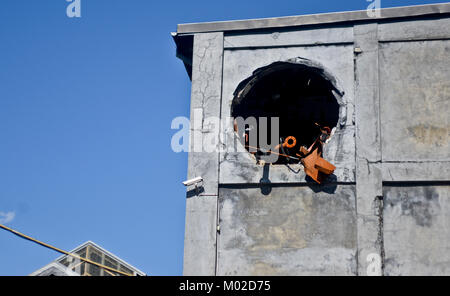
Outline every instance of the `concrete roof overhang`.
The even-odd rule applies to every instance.
[[[344,23],[367,22],[377,22],[388,21],[394,19],[421,17],[429,17],[450,14],[450,2],[444,3],[411,6],[395,7],[381,9],[378,17],[370,16],[366,10],[328,13],[270,18],[241,20],[197,23],[179,24],[176,32],[171,33],[177,47],[177,57],[183,61],[190,78],[191,78],[193,41],[193,35],[198,33],[217,32],[231,33],[232,32],[243,32],[255,30],[280,30],[305,26],[321,26],[326,25],[331,26]]]

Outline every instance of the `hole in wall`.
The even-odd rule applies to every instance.
[[[257,118],[264,117],[278,117],[280,126],[279,131],[280,140],[271,147],[283,143],[287,140],[291,147],[281,146],[280,153],[291,156],[292,158],[280,156],[274,164],[299,163],[294,159],[302,146],[308,147],[313,144],[322,131],[319,126],[333,129],[339,123],[340,105],[338,101],[344,93],[337,88],[335,79],[318,64],[304,58],[298,58],[284,62],[276,62],[270,65],[256,70],[253,75],[240,83],[235,92],[231,107],[231,114],[233,118],[241,117],[245,119],[251,117]],[[245,143],[245,132],[236,130],[241,143]],[[258,152],[252,154],[257,158],[262,153],[259,149],[259,130],[258,134]],[[270,140],[270,124],[268,131]],[[288,137],[295,137],[295,141]],[[249,147],[245,148],[249,151]]]

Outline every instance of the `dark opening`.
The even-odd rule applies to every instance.
[[[274,144],[281,144],[289,137],[294,136],[297,142],[293,148],[282,147],[281,153],[295,157],[301,146],[309,147],[320,134],[320,129],[316,123],[323,127],[327,126],[331,129],[337,125],[339,118],[339,105],[333,92],[340,94],[333,83],[333,79],[326,76],[323,69],[301,63],[283,62],[278,62],[269,66],[256,70],[252,76],[240,83],[235,93],[231,108],[231,117],[241,117],[245,118],[252,117],[279,117],[280,127],[280,142]],[[280,156],[274,164],[296,163],[296,160]],[[243,133],[239,131],[239,136],[243,142]],[[261,152],[254,154],[257,158]]]

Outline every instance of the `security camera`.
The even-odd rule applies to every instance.
[[[183,185],[188,186],[194,185],[196,186],[199,184],[197,183],[203,182],[203,178],[201,177],[195,177],[197,178],[190,179],[183,182],[182,181]]]

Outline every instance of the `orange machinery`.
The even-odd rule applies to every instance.
[[[316,123],[316,125],[320,127],[321,133],[321,134],[307,150],[303,145],[300,149],[300,153],[295,155],[300,156],[300,160],[304,167],[305,173],[309,176],[315,181],[319,184],[329,175],[333,173],[336,168],[335,166],[323,158],[322,159],[323,150],[323,146],[326,140],[330,137],[331,131],[330,127],[321,127]]]

